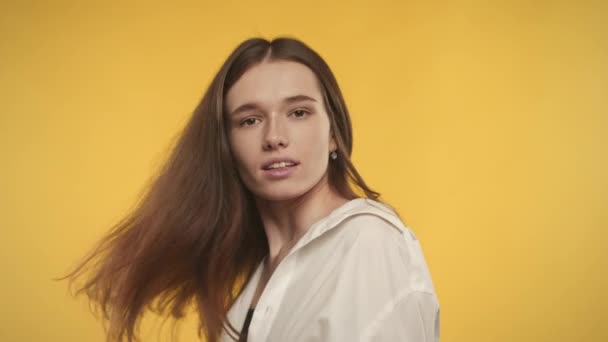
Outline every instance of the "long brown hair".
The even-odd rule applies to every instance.
[[[228,141],[224,101],[226,93],[245,71],[264,60],[286,60],[298,62],[310,68],[318,78],[337,147],[338,158],[331,161],[328,171],[329,185],[345,198],[359,197],[355,191],[378,201],[379,194],[368,187],[350,161],[353,142],[350,116],[335,77],[326,63],[317,53],[299,40],[283,37],[270,41],[256,37],[244,41],[233,51],[217,73],[171,151],[169,157],[132,212],[114,226],[110,231],[73,271],[61,279],[69,278],[71,288],[77,279],[86,275],[84,284],[78,287],[75,296],[83,292],[102,313],[108,341],[137,341],[137,326],[146,309],[178,319],[184,316],[187,305],[194,304],[199,316],[199,337],[203,333],[207,341],[216,342],[224,329],[238,335],[238,330],[227,321],[227,312],[260,262],[268,252],[266,237],[252,194],[238,177]]]

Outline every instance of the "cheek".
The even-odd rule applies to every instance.
[[[305,153],[308,160],[315,166],[314,169],[323,168],[324,166],[324,160],[328,158],[329,154],[329,133],[324,128],[318,129],[311,130],[305,133],[305,136],[301,136],[301,141],[298,145],[300,146],[300,150]]]
[[[327,151],[329,150],[330,135],[329,130],[329,123],[324,123],[321,128],[314,131],[314,137],[312,137],[313,140],[317,142],[316,147],[317,151],[321,154],[323,154]]]
[[[252,156],[251,150],[252,148],[252,144],[248,144],[244,138],[240,136],[230,136],[229,140],[230,142],[232,153],[239,169],[246,167],[246,166],[252,162],[246,158]]]

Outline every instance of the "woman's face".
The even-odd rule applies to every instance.
[[[323,98],[316,75],[305,65],[289,61],[271,61],[258,64],[246,71],[242,76],[229,90],[226,96],[226,115],[228,116],[230,145],[237,164],[239,174],[245,185],[255,196],[268,200],[285,200],[300,196],[317,186],[323,186],[328,165],[330,152],[336,149],[335,141],[331,136],[329,119],[324,105]]]

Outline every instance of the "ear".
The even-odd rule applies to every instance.
[[[329,153],[330,152],[337,150],[337,146],[333,132],[330,131],[329,149]]]

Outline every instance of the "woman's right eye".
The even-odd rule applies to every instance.
[[[258,118],[248,118],[244,120],[240,123],[240,126],[250,126],[255,124],[257,119]]]

